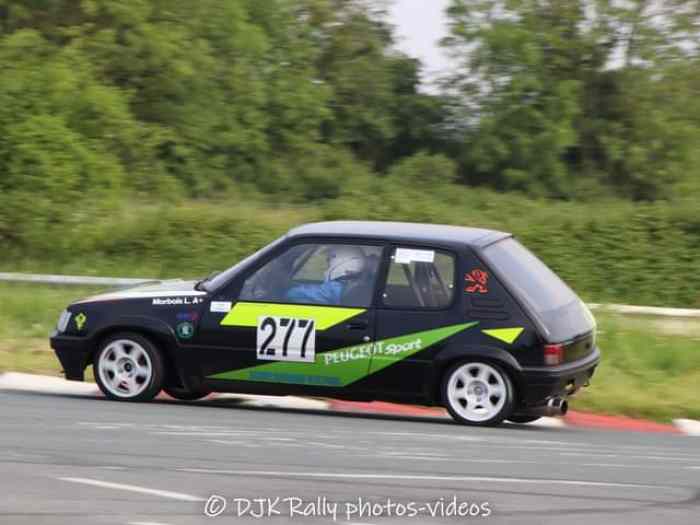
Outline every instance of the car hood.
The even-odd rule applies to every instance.
[[[168,280],[138,286],[88,297],[74,303],[79,304],[93,302],[114,301],[134,299],[177,298],[205,296],[207,292],[195,290],[196,280]]]

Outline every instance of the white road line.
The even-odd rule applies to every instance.
[[[148,488],[132,485],[108,482],[97,480],[84,478],[62,477],[58,480],[106,488],[158,496],[171,499],[190,502],[202,502],[207,500],[203,498],[187,494]]]
[[[644,459],[654,461],[681,461],[681,462],[695,459],[698,455],[677,456],[655,456],[635,454],[597,454],[594,452],[581,453],[575,452],[560,452],[559,456],[571,456],[596,457],[611,458],[634,459]]]
[[[184,437],[199,437],[203,438],[226,437],[247,437],[238,432],[186,432],[164,431],[153,431],[148,434],[157,435],[177,436]]]
[[[128,522],[127,525],[170,525],[168,524],[157,522],[147,522],[136,521],[132,522]]]
[[[194,473],[257,476],[285,477],[331,478],[348,479],[377,479],[431,481],[453,481],[534,484],[601,487],[667,489],[674,489],[675,487],[656,485],[575,480],[500,477],[466,476],[403,475],[397,474],[382,474],[370,473],[362,474],[340,473],[308,472],[265,471],[243,470],[225,470],[184,468],[177,470]]]
[[[541,462],[536,461],[518,460],[494,459],[481,459],[459,458],[451,458],[429,457],[410,455],[382,454],[377,454],[378,456],[390,459],[401,459],[409,461],[434,461],[451,462],[468,463],[491,464],[536,464]]]
[[[368,457],[381,457],[389,459],[401,459],[411,461],[423,461],[446,462],[472,464],[538,464],[542,461],[528,460],[500,459],[481,459],[457,457],[437,456],[427,456],[422,453],[410,453],[406,454],[402,452],[380,452],[363,454]],[[654,465],[646,464],[600,463],[593,462],[579,463],[569,463],[552,463],[552,465],[564,466],[589,467],[618,468],[638,469],[661,470],[674,470],[679,467],[676,465]],[[617,455],[608,455],[611,457],[621,457]],[[646,458],[643,456],[632,456],[635,457]],[[582,453],[576,455],[585,456]],[[686,458],[681,461],[687,461]]]
[[[307,445],[316,446],[324,448],[339,449],[344,449],[348,447],[345,447],[347,446],[334,444],[326,443],[311,441],[306,441]]]

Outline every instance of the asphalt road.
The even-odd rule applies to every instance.
[[[463,428],[450,423],[390,417],[362,417],[310,411],[242,408],[227,400],[198,403],[155,402],[147,404],[123,404],[101,399],[0,391],[0,524],[113,524],[130,525],[224,523],[351,523],[374,524],[409,523],[606,524],[691,524],[700,522],[700,439],[673,435],[624,433],[506,425],[496,429]],[[265,507],[281,514],[271,518],[237,517],[249,498],[281,498],[277,505]],[[219,517],[209,518],[204,515],[205,502],[213,493],[227,498],[227,507]],[[324,507],[316,498],[326,498]],[[455,511],[468,514],[457,518]]]

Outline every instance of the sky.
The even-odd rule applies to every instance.
[[[439,40],[447,35],[447,19],[444,12],[450,0],[392,0],[389,10],[390,22],[396,27],[397,47],[403,52],[420,59],[424,66],[423,83],[428,84],[440,74],[448,71],[450,63],[446,54],[438,45]]]

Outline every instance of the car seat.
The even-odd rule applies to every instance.
[[[371,301],[371,296],[379,261],[378,255],[370,255],[365,258],[364,270],[360,273],[344,279],[345,287],[341,299],[341,305],[346,306],[367,306]]]

